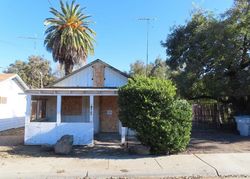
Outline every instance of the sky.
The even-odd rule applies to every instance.
[[[166,58],[165,48],[161,47],[160,42],[165,40],[170,32],[172,26],[183,24],[188,20],[194,7],[199,7],[213,11],[217,14],[222,13],[233,5],[233,0],[76,0],[82,7],[86,7],[85,13],[91,15],[91,19],[94,23],[90,27],[97,32],[94,56],[88,56],[87,63],[96,59],[100,59],[122,71],[129,71],[130,64],[138,60],[146,61],[146,31],[147,27],[145,21],[139,21],[138,18],[148,17],[155,19],[150,23],[149,30],[149,62],[153,62],[157,57]],[[59,8],[59,0],[0,0],[0,72],[16,60],[20,60],[27,61],[28,57],[32,55],[39,55],[49,60],[54,71],[56,70],[57,65],[53,60],[51,53],[47,52],[43,44],[44,32],[46,28],[43,23],[45,18],[52,17],[49,11],[51,5],[57,9]],[[30,39],[36,37],[36,40]]]

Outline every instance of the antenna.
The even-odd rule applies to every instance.
[[[17,38],[29,40],[33,40],[34,42],[34,49],[36,52],[37,44],[37,40],[44,40],[42,38],[38,38],[36,34],[35,35],[34,37],[30,36],[21,36],[17,37]]]
[[[142,17],[137,19],[141,21],[146,21],[147,25],[147,31],[146,40],[147,38],[146,47],[146,76],[147,78],[148,69],[147,71],[148,66],[148,62],[149,52],[148,53],[149,49],[149,27],[150,21],[156,20],[154,19],[156,18]]]
[[[34,49],[36,52],[37,40],[44,40],[42,38],[38,38],[36,34],[34,35],[36,36],[31,37],[33,36],[21,36],[17,37],[17,38],[29,40],[33,40],[34,42]],[[41,71],[37,71],[38,72],[40,76],[40,88],[43,88],[43,75]],[[36,70],[34,68],[35,72]]]

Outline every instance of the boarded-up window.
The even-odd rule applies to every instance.
[[[0,95],[0,104],[7,104],[7,97],[1,97]]]
[[[82,113],[82,97],[80,96],[63,96],[62,99],[62,114],[65,115],[81,115]]]

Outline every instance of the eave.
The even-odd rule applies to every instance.
[[[73,96],[78,96],[76,95],[83,96],[88,96],[92,95],[97,96],[117,96],[118,94],[118,89],[110,88],[72,88],[45,88],[41,89],[30,89],[25,91],[26,94],[29,95],[49,95],[53,96],[54,95]]]

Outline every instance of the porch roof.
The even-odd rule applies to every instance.
[[[118,95],[118,88],[114,87],[52,87],[50,88],[32,89],[26,90],[25,92],[26,94],[35,95],[67,95],[89,95]]]

